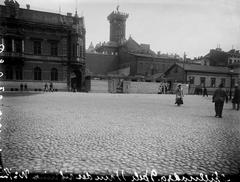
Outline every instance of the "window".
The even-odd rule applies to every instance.
[[[12,67],[8,66],[7,68],[6,66],[6,71],[5,75],[7,80],[9,80],[13,79],[13,71]]]
[[[139,63],[139,73],[142,73],[143,71],[143,63]]]
[[[5,45],[6,52],[12,52],[12,39],[8,37],[9,38],[4,39],[5,43],[4,41]]]
[[[225,86],[226,79],[224,78],[221,79],[221,84],[222,84],[224,88]]]
[[[232,79],[231,82],[231,87],[234,87],[235,85],[235,79]]]
[[[76,57],[75,48],[76,50],[75,45],[76,44],[72,44],[72,56],[75,57]]]
[[[41,80],[41,68],[37,67],[35,67],[34,70],[34,80]]]
[[[58,79],[58,72],[56,68],[52,68],[51,71],[51,80],[53,81],[57,81]]]
[[[83,45],[80,45],[80,57],[84,58],[83,57]]]
[[[216,78],[211,78],[211,87],[214,87],[212,88],[216,87]]]
[[[190,84],[194,84],[194,79],[196,79],[192,76],[189,77],[189,82]]]
[[[34,54],[36,55],[40,55],[41,53],[41,41],[34,41]]]
[[[165,64],[162,64],[162,71],[165,71]]]
[[[14,40],[15,46],[15,52],[20,53],[22,52],[22,40],[18,39],[16,39]]]
[[[58,46],[57,42],[51,42],[51,56],[57,56],[58,54]]]
[[[17,67],[15,71],[16,71],[16,80],[22,80],[22,68],[21,67]]]
[[[201,86],[205,86],[206,78],[204,77],[200,77],[200,82]]]
[[[175,67],[175,71],[173,72],[178,73],[178,67]]]

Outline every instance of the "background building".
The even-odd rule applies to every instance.
[[[129,15],[125,13],[121,12],[117,9],[117,10],[110,13],[110,14],[107,18],[110,24],[110,38],[108,42],[104,43],[99,43],[94,47],[92,42],[87,50],[86,57],[86,62],[87,68],[89,72],[92,76],[120,76],[118,77],[124,76],[129,78],[135,81],[136,80],[140,79],[142,80],[153,81],[154,75],[159,74],[164,72],[172,65],[180,60],[177,56],[172,57],[172,56],[156,54],[155,52],[151,50],[149,44],[140,44],[135,41],[131,36],[126,40],[125,34],[126,30],[126,21]]]
[[[187,83],[189,86],[189,93],[196,93],[196,92],[199,88],[200,90],[204,87],[206,87],[211,94],[221,83],[222,83],[224,87],[228,90],[234,87],[235,84],[239,83],[239,72],[237,72],[231,71],[231,69],[227,67],[219,66],[209,66],[205,65],[189,64],[178,63],[173,65],[164,73],[164,78],[165,78],[167,82],[174,83],[179,82],[183,83]]]
[[[5,46],[5,50],[1,56],[5,61],[0,70],[4,73],[3,83],[6,90],[17,90],[21,89],[20,85],[24,84],[24,89],[31,90],[43,90],[45,83],[53,82],[53,88],[56,90],[71,90],[73,87],[79,91],[85,90],[85,34],[84,17],[78,17],[77,11],[74,16],[70,13],[63,15],[53,13],[31,10],[29,5],[27,5],[26,9],[20,8],[18,2],[10,0],[5,0],[5,5],[0,5],[0,40]]]

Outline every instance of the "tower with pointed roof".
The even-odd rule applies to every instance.
[[[106,18],[109,20],[110,26],[110,42],[115,42],[119,44],[121,44],[126,40],[125,36],[126,28],[126,21],[128,17],[128,14],[120,12],[119,10],[119,6],[117,6],[116,11],[114,11]]]

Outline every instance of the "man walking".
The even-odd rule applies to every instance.
[[[223,118],[222,117],[222,112],[223,108],[225,99],[227,104],[228,100],[228,97],[226,93],[223,89],[223,84],[220,84],[218,89],[214,92],[213,97],[212,103],[213,102],[215,102],[215,110],[216,114],[215,117]]]
[[[239,110],[240,102],[240,89],[238,85],[236,85],[235,88],[234,92],[234,96],[232,100],[233,105],[233,109]],[[237,109],[236,107],[237,104]]]

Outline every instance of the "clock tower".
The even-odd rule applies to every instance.
[[[123,13],[118,10],[119,6],[118,5],[116,11],[114,11],[106,18],[109,20],[110,24],[110,42],[117,42],[115,43],[120,44],[127,39],[125,39],[126,21],[127,17],[128,19],[128,14],[124,13]]]

